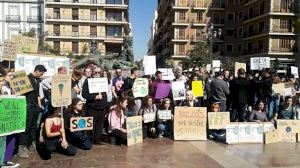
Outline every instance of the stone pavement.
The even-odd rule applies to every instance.
[[[164,138],[162,139],[147,139],[142,143],[130,147],[110,145],[96,146],[95,145],[91,151],[78,150],[77,156],[69,157],[58,154],[53,154],[51,160],[45,161],[41,160],[38,155],[32,153],[30,159],[27,160],[15,158],[14,161],[21,163],[21,167],[28,168],[128,168],[212,168],[226,167],[231,168],[250,168],[259,167],[263,168],[268,167],[300,167],[300,146],[296,143],[279,143],[266,145],[260,144],[250,144],[228,145],[212,141],[175,141]]]

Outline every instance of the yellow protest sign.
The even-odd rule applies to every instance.
[[[54,75],[52,80],[51,83],[52,87],[51,92],[51,100],[53,107],[60,107],[67,106],[71,104],[71,79],[70,75]]]
[[[207,116],[206,111],[207,111],[206,107],[175,107],[174,124],[174,140],[207,140],[206,126]]]
[[[209,112],[208,115],[208,123],[209,129],[225,129],[225,128],[230,122],[230,113],[228,112]]]
[[[13,91],[16,95],[21,95],[29,92],[33,90],[32,86],[27,75],[26,74],[25,70],[21,70],[23,71],[18,71],[13,73],[12,76],[11,80],[9,82],[11,87]]]
[[[204,91],[203,93],[204,89],[203,82],[201,81],[192,81],[192,90],[195,97],[203,97],[204,93]]]
[[[130,146],[138,143],[143,142],[142,122],[142,117],[140,116],[135,116],[133,117],[129,117],[126,119],[127,137],[127,146]]]

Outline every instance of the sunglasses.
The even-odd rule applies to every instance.
[[[93,74],[101,74],[101,72],[93,72]]]

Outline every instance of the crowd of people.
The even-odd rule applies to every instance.
[[[27,105],[26,130],[22,133],[6,136],[6,147],[4,160],[3,167],[16,167],[20,165],[11,161],[14,154],[21,158],[30,158],[30,152],[37,151],[42,159],[50,159],[53,152],[57,152],[69,156],[75,156],[77,148],[84,150],[90,150],[93,145],[106,145],[104,135],[109,137],[110,143],[118,145],[126,144],[127,138],[126,121],[127,117],[149,114],[157,115],[157,110],[171,110],[174,115],[174,106],[207,107],[209,112],[230,112],[230,122],[271,122],[276,123],[276,119],[283,119],[300,120],[300,114],[300,86],[299,82],[292,74],[281,76],[270,69],[248,73],[242,68],[238,70],[236,78],[231,72],[226,70],[215,72],[214,76],[200,67],[194,67],[192,72],[186,72],[179,66],[174,69],[175,81],[184,81],[186,89],[186,99],[173,101],[172,91],[168,96],[161,99],[155,99],[155,95],[158,85],[162,83],[172,83],[163,79],[162,72],[157,71],[154,76],[140,76],[137,69],[132,68],[129,76],[124,77],[121,67],[111,71],[104,69],[92,63],[81,69],[73,69],[71,77],[72,81],[72,104],[68,107],[63,107],[63,114],[60,108],[56,108],[51,105],[51,83],[52,77],[43,78],[43,74],[48,70],[42,65],[37,65],[32,73],[27,75],[34,90],[25,94]],[[156,117],[156,121],[143,123],[143,138],[160,138],[164,137],[173,138],[173,120],[163,120]],[[93,131],[70,132],[70,117],[93,117]],[[9,83],[13,70],[6,68],[0,68],[0,95],[14,95]],[[108,79],[109,88],[107,92],[90,94],[89,90],[88,78],[104,78]],[[149,94],[142,98],[135,98],[132,89],[136,78],[148,78],[149,86]],[[292,82],[292,90],[290,95],[275,94],[271,86],[283,82]],[[195,97],[192,88],[192,81],[202,81],[204,94],[202,97]],[[213,130],[208,132],[208,138],[213,139],[224,137],[224,130]],[[58,74],[68,74],[68,70],[65,66],[58,68]]]

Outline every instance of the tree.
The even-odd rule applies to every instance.
[[[183,67],[183,69],[187,69],[185,70],[192,68],[196,66],[203,66],[209,63],[210,56],[208,43],[205,41],[200,41],[194,45],[194,47],[190,52],[189,56],[183,59],[182,63]]]
[[[33,28],[32,28],[27,32],[19,33],[23,36],[32,37],[36,37],[36,30]]]

